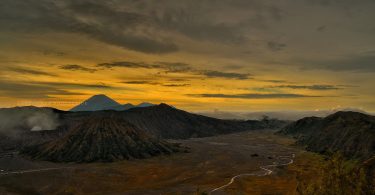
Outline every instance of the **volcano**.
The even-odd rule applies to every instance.
[[[122,105],[120,104],[114,100],[103,94],[98,94],[100,95],[95,95],[86,100],[80,104],[71,109],[70,111],[76,112],[79,111],[92,111],[105,110],[110,109],[114,107],[118,107]]]
[[[44,160],[58,162],[87,162],[102,161],[107,162],[126,159],[141,159],[164,154],[168,155],[173,153],[182,151],[182,148],[177,144],[168,143],[150,136],[144,131],[115,115],[109,116],[92,116],[73,126],[66,135],[56,140],[42,144],[27,147],[22,150],[22,153],[27,155],[34,159]]]

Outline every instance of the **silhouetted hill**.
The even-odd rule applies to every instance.
[[[130,109],[136,107],[132,104],[128,103],[127,104],[119,105],[111,107],[106,108],[105,110],[111,110],[122,111]]]
[[[138,127],[145,130],[158,137],[177,139],[184,139],[192,137],[202,137],[237,132],[259,128],[258,122],[251,122],[227,120],[221,120],[191,113],[177,109],[166,104],[160,104],[160,105],[141,108],[134,108],[117,114],[122,116],[124,119]]]
[[[107,116],[94,115],[77,124],[69,130],[67,134],[61,138],[40,145],[25,147],[21,152],[30,156],[35,159],[39,159],[60,162],[82,162],[105,161],[112,161],[126,159],[133,159],[146,158],[163,154],[170,154],[181,150],[176,144],[171,144],[151,137],[145,132],[119,117],[112,114]]]
[[[141,103],[135,106],[136,107],[145,107],[156,106],[156,104],[148,103],[149,102],[144,102],[142,103]]]
[[[323,118],[313,117],[305,118],[292,123],[284,128],[278,133],[292,135],[298,139],[298,143],[306,145],[308,150],[317,152],[340,151],[346,156],[352,158],[369,158],[375,154],[375,116],[367,115],[362,113],[352,112],[345,112],[341,111]]]
[[[166,104],[146,107],[134,108],[124,111],[104,110],[106,111],[89,111],[73,112],[63,111],[51,108],[25,107],[20,107],[4,109],[0,109],[0,135],[6,136],[6,141],[0,142],[0,148],[17,149],[31,144],[40,143],[56,139],[64,135],[70,129],[78,123],[94,115],[106,116],[115,115],[156,137],[172,139],[186,139],[192,137],[198,137],[211,136],[248,130],[278,128],[284,126],[287,122],[272,119],[268,120],[250,120],[246,121],[228,120],[222,120],[190,113],[173,107]],[[43,130],[49,129],[48,132]]]

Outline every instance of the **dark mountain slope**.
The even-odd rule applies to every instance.
[[[108,107],[107,106],[106,110],[111,110],[122,111],[130,109],[136,107],[132,104],[129,103],[125,104],[116,106]]]
[[[122,118],[128,122],[156,137],[176,139],[184,139],[192,137],[199,137],[210,136],[256,129],[280,128],[285,125],[285,121],[271,120],[262,120],[258,121],[254,120],[244,121],[226,120],[222,120],[186,112],[164,104],[159,105],[139,108],[134,108],[124,111],[104,110],[106,111],[85,111],[71,112],[63,111],[51,108],[23,107],[4,109],[0,109],[0,115],[4,120],[0,120],[0,135],[10,138],[5,142],[0,142],[0,145],[13,145],[15,149],[32,144],[39,143],[56,139],[62,136],[70,129],[78,123],[94,114],[100,116],[115,115]],[[57,128],[52,131],[41,131],[47,129],[52,129],[51,127]],[[41,127],[36,131],[30,131],[35,127]]]
[[[199,137],[210,136],[228,133],[238,132],[246,130],[257,129],[258,124],[247,122],[239,121],[221,120],[186,112],[172,107],[166,104],[160,104],[160,105],[143,108],[134,108],[124,112],[119,113],[124,119],[138,127],[147,131],[158,137],[177,139],[184,139],[192,137]]]
[[[60,162],[82,162],[105,161],[112,161],[126,159],[147,158],[153,156],[164,154],[169,154],[180,151],[180,148],[174,144],[170,144],[160,140],[150,137],[147,133],[122,119],[112,114],[112,115],[103,117],[103,116],[94,115],[77,124],[64,136],[56,140],[35,146],[25,147],[21,152],[28,155],[35,159],[39,159]]]
[[[336,151],[342,151],[345,156],[352,158],[369,158],[375,154],[375,116],[373,116],[355,112],[341,112],[343,111],[330,115],[325,118],[310,117],[299,120],[287,126],[278,133],[292,135],[298,139],[298,143],[306,145],[308,150],[317,152]]]

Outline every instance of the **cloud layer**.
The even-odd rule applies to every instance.
[[[142,62],[117,61],[119,62],[101,63],[97,64],[97,67],[102,68],[107,68],[109,69],[121,67],[124,68],[133,68],[138,69],[136,68],[153,69],[158,69],[163,71],[167,73],[186,73],[204,76],[210,78],[217,78],[236,79],[241,80],[250,79],[250,74],[246,73],[240,73],[226,72],[210,70],[203,70],[195,68],[192,65],[184,63],[157,62],[152,64],[143,62]]]
[[[337,106],[375,108],[373,84],[375,80],[375,29],[373,20],[375,16],[375,0],[303,0],[299,1],[291,0],[161,0],[157,1],[137,0],[58,0],[3,0],[0,5],[0,93],[0,106],[14,105],[14,99],[61,98],[68,101],[75,97],[81,98],[98,93],[104,93],[134,103],[141,101],[171,103],[186,109],[214,109],[217,105],[224,109],[327,109]]]
[[[295,98],[320,97],[322,96],[314,96],[298,94],[290,94],[284,93],[286,94],[279,93],[267,94],[247,93],[245,94],[188,94],[189,96],[196,97],[215,98],[225,98],[244,99],[278,99],[291,98]]]

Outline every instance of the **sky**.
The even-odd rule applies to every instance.
[[[375,112],[375,21],[375,1],[371,0],[165,0],[109,0],[105,1],[81,0],[2,0],[0,7],[0,107],[7,107],[31,105],[53,107],[66,110],[95,94],[106,94],[121,103],[164,102],[189,111],[215,110],[236,111],[293,110],[318,110],[344,108],[356,108]]]

